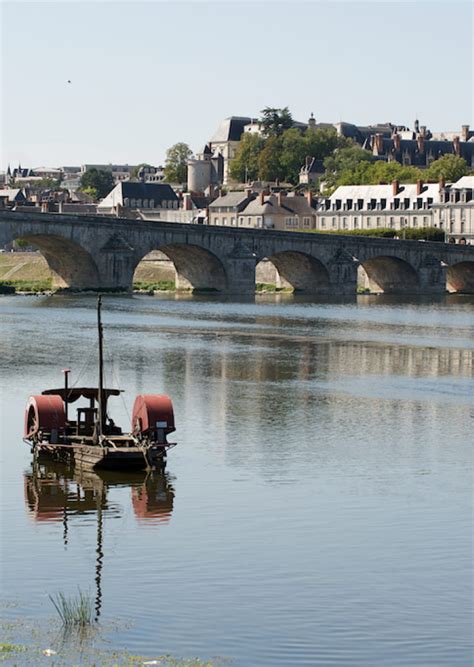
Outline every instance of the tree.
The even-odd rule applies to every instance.
[[[186,183],[187,179],[187,161],[192,157],[192,152],[186,143],[181,142],[175,144],[167,150],[164,173],[164,180],[168,182],[177,183]]]
[[[265,146],[259,155],[258,162],[259,171],[258,172],[258,176],[260,180],[268,181],[283,180],[284,178],[284,170],[281,165],[280,158],[282,146],[281,137],[271,136],[265,141]]]
[[[351,179],[355,177],[355,171],[362,162],[362,169],[375,160],[371,153],[361,148],[355,144],[340,148],[338,148],[335,152],[324,159],[325,172],[323,179],[328,189],[333,189],[338,185],[350,183]]]
[[[434,181],[444,177],[446,181],[454,182],[463,176],[468,174],[469,169],[466,161],[462,158],[452,154],[447,154],[432,162],[426,171],[427,178]]]
[[[279,136],[287,129],[291,128],[293,125],[293,119],[288,107],[284,107],[283,109],[267,107],[261,111],[260,125],[262,129],[262,133],[265,138],[273,136]]]
[[[234,159],[230,162],[230,175],[233,180],[240,182],[245,182],[257,179],[258,175],[259,166],[258,162],[259,156],[264,146],[264,140],[260,135],[251,133],[245,133],[242,137]]]
[[[282,147],[279,161],[283,172],[283,176],[284,180],[295,184],[299,182],[299,174],[302,166],[308,153],[308,146],[304,135],[296,128],[286,130],[282,135],[281,140]]]
[[[103,170],[98,170],[95,168],[91,168],[82,175],[80,181],[80,189],[85,192],[96,198],[103,198],[114,188],[114,179],[111,172]]]

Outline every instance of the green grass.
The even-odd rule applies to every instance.
[[[60,592],[54,596],[48,595],[57,612],[64,626],[68,627],[75,626],[87,626],[92,624],[94,620],[94,611],[93,600],[91,596],[86,594],[79,590],[76,596],[66,597],[64,593]]]
[[[0,280],[0,288],[12,288],[16,292],[31,292],[33,293],[44,292],[52,290],[52,279],[48,279],[44,280]]]
[[[277,287],[276,284],[270,283],[264,283],[258,282],[260,283],[256,283],[256,292],[269,292],[282,293],[280,292],[288,293],[292,293],[294,290],[290,287]]]
[[[161,280],[153,282],[143,281],[138,281],[133,283],[133,291],[145,291],[149,292],[158,291],[175,291],[175,282],[171,280]]]

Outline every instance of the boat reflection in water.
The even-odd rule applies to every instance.
[[[67,546],[70,523],[76,516],[95,515],[97,522],[96,538],[95,583],[96,592],[95,603],[95,617],[99,620],[102,604],[102,571],[104,555],[103,545],[104,515],[108,518],[121,518],[124,514],[124,508],[118,503],[112,501],[108,498],[109,490],[118,487],[131,487],[131,503],[135,516],[140,523],[162,524],[170,522],[174,500],[174,490],[168,474],[162,471],[122,473],[104,470],[98,471],[49,461],[33,463],[30,471],[24,473],[25,504],[36,522],[61,522],[63,526],[63,543]]]

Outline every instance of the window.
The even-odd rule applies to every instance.
[[[425,216],[423,218],[423,225],[426,226],[428,225],[428,218],[429,217]]]
[[[257,224],[257,227],[262,227],[262,218],[261,216],[257,216],[256,220]]]
[[[285,220],[285,227],[288,228],[294,228],[298,226],[297,223],[297,219],[293,217],[286,217]]]
[[[250,226],[252,222],[252,220],[250,216],[247,219],[247,224]]]
[[[130,201],[130,205],[133,209],[136,205],[136,200],[132,198]]]
[[[321,228],[325,228],[326,226],[326,220],[323,216],[323,218],[321,218]]]
[[[239,218],[239,225],[243,225],[244,223],[244,219],[241,215]]]
[[[367,228],[370,228],[372,225],[372,220],[370,216],[366,218],[366,224]]]
[[[418,225],[418,220],[417,216],[414,216],[413,219],[413,227],[417,227]]]
[[[214,221],[215,226],[216,225],[219,225],[219,219],[217,216]]]
[[[394,217],[390,217],[389,222],[389,227],[392,228],[394,227],[395,221]]]
[[[342,225],[344,229],[347,229],[347,218],[345,217],[343,217],[342,221]]]
[[[311,226],[311,218],[309,217],[303,217],[303,227],[306,228],[310,228]]]
[[[376,226],[379,227],[381,226],[381,219],[382,218],[378,217],[376,219]]]
[[[338,218],[334,217],[332,219],[332,227],[334,230],[337,226],[337,219]]]
[[[129,198],[124,198],[124,199],[123,203],[124,207],[129,207],[130,203],[130,202]]]
[[[148,199],[144,199],[143,202],[143,208],[148,208]]]
[[[155,207],[155,203],[154,199],[150,199],[149,202],[149,206],[150,208],[154,208]]]
[[[235,226],[236,222],[236,218],[235,217],[231,217],[231,225],[234,226]]]
[[[354,221],[354,229],[358,228],[359,221],[357,216],[356,218],[355,216]]]

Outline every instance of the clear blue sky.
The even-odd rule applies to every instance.
[[[298,2],[233,2],[222,0],[214,2],[116,2],[24,2],[12,0],[1,4],[2,34],[2,140],[0,165],[49,166],[71,165],[92,162],[162,163],[168,146],[184,140],[196,151],[209,139],[221,120],[229,115],[258,116],[263,106],[289,106],[294,118],[305,121],[312,110],[318,121],[334,122],[342,119],[360,124],[387,121],[412,126],[415,115],[433,130],[456,130],[464,123],[473,124],[473,84],[472,80],[473,14],[471,2],[414,2]]]

